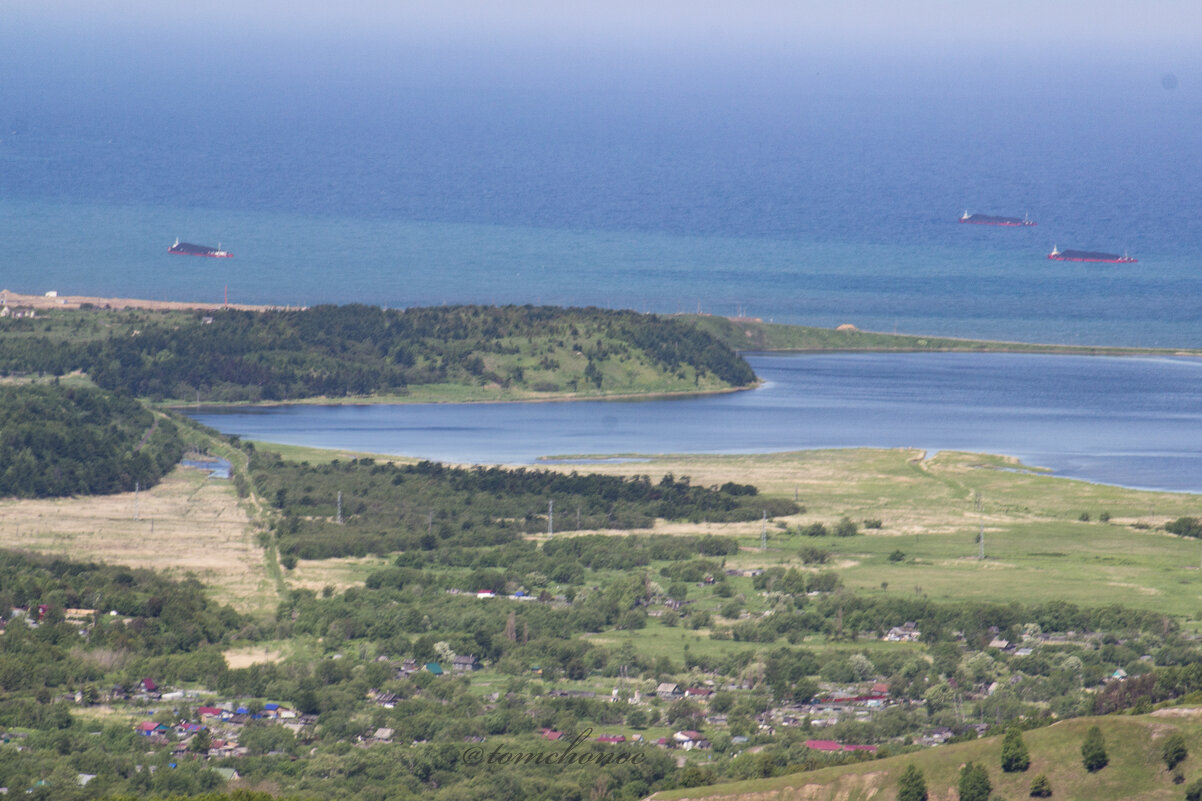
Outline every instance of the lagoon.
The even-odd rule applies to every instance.
[[[1185,357],[1109,357],[991,353],[746,355],[764,384],[753,391],[690,398],[560,403],[516,403],[293,406],[198,410],[190,416],[223,432],[254,440],[424,458],[452,463],[531,464],[545,457],[657,454],[729,454],[860,447],[974,451],[1009,455],[1062,476],[1143,489],[1202,492],[1202,360]]]

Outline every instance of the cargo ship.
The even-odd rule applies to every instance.
[[[1111,263],[1136,263],[1138,260],[1125,254],[1121,256],[1114,254],[1099,252],[1072,250],[1060,251],[1055,245],[1053,251],[1048,255],[1049,259],[1060,261]]]
[[[971,214],[966,210],[959,220],[960,223],[967,224],[976,224],[1009,227],[1032,226],[1037,224],[1030,220],[1026,215],[1022,218],[976,214]]]
[[[168,250],[170,254],[201,256],[217,258],[227,258],[232,257],[232,254],[224,250],[220,249],[220,242],[217,248],[210,247],[181,242],[177,238],[175,242]]]

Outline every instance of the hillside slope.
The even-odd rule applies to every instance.
[[[992,799],[1027,799],[1033,778],[1041,773],[1049,777],[1054,799],[1061,801],[1166,801],[1184,798],[1184,787],[1202,775],[1202,709],[1166,709],[1144,716],[1071,719],[1023,734],[1032,760],[1027,772],[1007,774],[1000,770],[1001,736],[932,748],[901,756],[767,779],[664,792],[650,796],[657,801],[683,801],[690,798],[711,801],[856,801],[896,798],[898,779],[907,766],[914,763],[924,775],[930,801],[956,801],[960,767],[969,762],[985,765],[994,789]],[[1184,735],[1191,755],[1181,765],[1186,785],[1175,785],[1159,754],[1163,739],[1176,730]],[[1109,759],[1108,766],[1092,775],[1083,768],[1080,749],[1088,729],[1096,724],[1103,732]]]

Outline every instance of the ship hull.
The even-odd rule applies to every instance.
[[[959,223],[964,224],[987,225],[1003,227],[1025,227],[1037,225],[1036,223],[1029,220],[1009,217],[1002,217],[987,215],[970,215],[959,218]]]
[[[1137,263],[1137,259],[1131,257],[1105,253],[1077,251],[1063,251],[1050,253],[1048,257],[1051,260],[1077,262],[1106,263],[1120,264]]]
[[[220,249],[186,243],[177,242],[168,248],[168,253],[175,255],[182,255],[197,256],[213,258],[230,258],[233,254]]]

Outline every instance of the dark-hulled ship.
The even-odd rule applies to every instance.
[[[168,252],[172,254],[200,256],[216,258],[227,258],[232,257],[232,254],[224,250],[220,249],[220,242],[217,248],[182,242],[177,238],[174,244],[168,248]]]
[[[1025,216],[1021,218],[991,215],[971,214],[966,210],[959,220],[960,223],[1010,227],[1033,226],[1037,224]]]
[[[1065,261],[1125,264],[1139,261],[1125,254],[1121,256],[1117,254],[1090,251],[1070,250],[1060,251],[1055,245],[1053,250],[1047,257],[1052,260]]]

